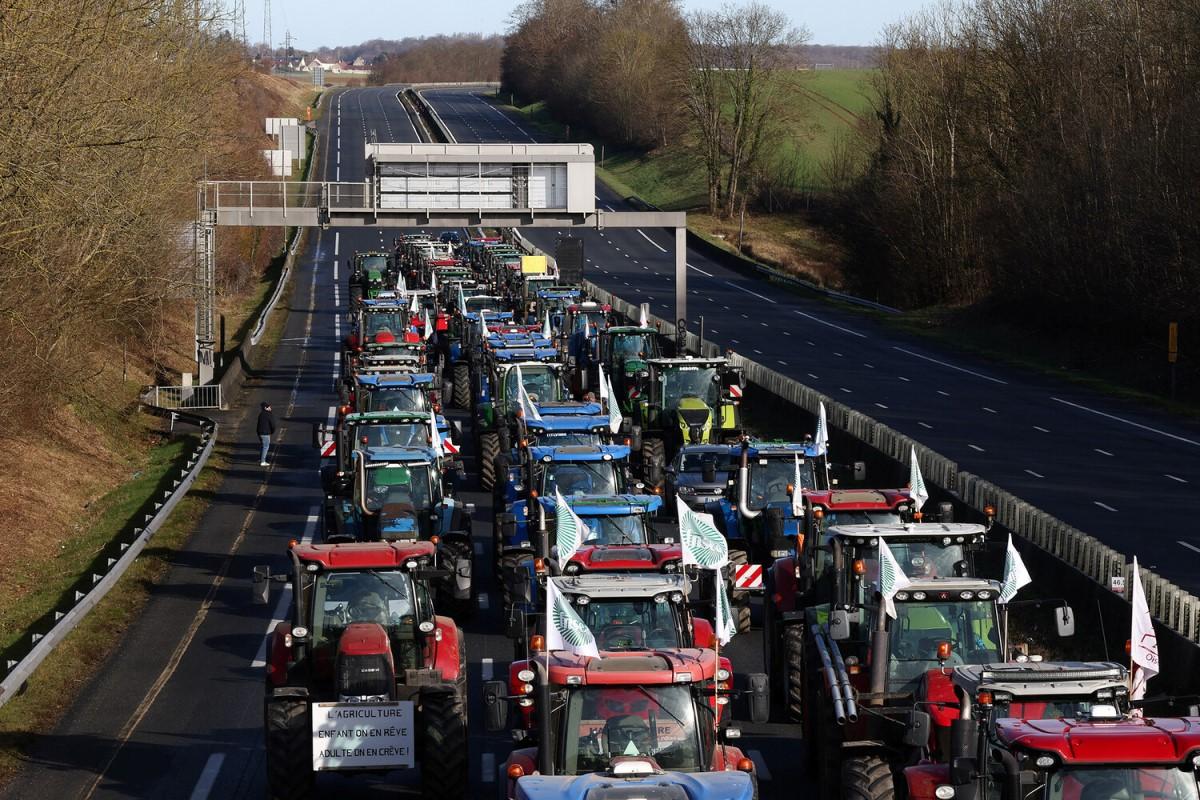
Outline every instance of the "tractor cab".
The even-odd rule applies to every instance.
[[[382,251],[355,252],[350,261],[349,289],[352,306],[358,301],[376,298],[380,292],[395,288],[395,268],[392,254]]]
[[[419,373],[425,371],[427,360],[427,349],[417,334],[407,333],[404,339],[414,339],[415,341],[400,340],[386,343],[370,343],[342,363],[349,374],[400,374]]]
[[[363,352],[367,344],[384,344],[404,341],[408,328],[408,308],[406,304],[397,300],[387,299],[385,300],[365,300],[350,311],[350,332],[345,339],[345,349],[350,352]]]
[[[351,453],[377,447],[432,448],[431,414],[383,411],[347,414],[332,431],[324,424],[314,426],[314,443],[321,451],[322,457],[330,460],[321,467],[322,485],[327,495],[347,494],[352,481],[353,466]]]
[[[649,377],[648,361],[661,358],[660,337],[656,329],[650,327],[614,326],[606,328],[600,327],[598,334],[598,363],[604,365],[623,413],[628,415],[633,413],[633,408]],[[570,329],[574,337],[580,329],[574,326]],[[572,356],[576,345],[572,339]]]
[[[351,410],[361,412],[390,411],[428,414],[433,406],[429,396],[433,386],[433,375],[428,373],[410,373],[406,374],[361,374],[354,377],[353,384],[344,384],[344,391],[351,396],[343,398],[347,413]]]
[[[567,309],[573,305],[577,308],[582,296],[582,290],[577,287],[563,286],[551,286],[537,289],[534,313],[538,321],[542,321],[549,315],[551,331],[564,331],[567,317]]]

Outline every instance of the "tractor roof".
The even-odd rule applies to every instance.
[[[531,454],[534,460],[545,463],[556,462],[580,462],[621,460],[628,459],[630,455],[630,447],[623,445],[573,445],[557,447],[530,447]]]
[[[718,665],[714,651],[695,648],[677,648],[649,651],[610,653],[597,657],[578,655],[563,650],[550,653],[550,679],[554,685],[576,684],[589,685],[664,685],[692,683],[713,679]]]
[[[798,455],[807,458],[815,458],[821,455],[815,442],[751,441],[748,456],[752,458],[786,458],[791,459]]]
[[[1006,662],[955,667],[952,680],[968,697],[974,697],[978,690],[985,689],[1009,693],[1015,697],[1032,696],[1041,697],[1090,695],[1099,690],[1127,687],[1128,675],[1124,666],[1111,662],[1044,662]]]
[[[658,331],[654,328],[650,327],[630,326],[611,326],[603,332],[609,335],[634,334],[656,334]]]
[[[403,388],[424,387],[432,385],[434,377],[433,373],[407,373],[403,374],[380,374],[360,375],[356,376],[359,384],[369,389],[380,388]]]
[[[373,411],[371,412],[358,412],[347,415],[344,420],[346,424],[391,424],[428,423],[430,414],[422,412],[387,411]]]
[[[826,539],[835,537],[862,540],[881,537],[889,541],[915,540],[926,541],[940,541],[944,544],[961,543],[980,543],[986,538],[987,530],[985,526],[974,523],[955,523],[926,522],[922,523],[852,524],[831,526],[826,533]]]
[[[366,251],[356,251],[353,257],[357,259],[358,258],[372,256],[390,256],[390,252],[384,251],[368,250]]]
[[[566,414],[558,415],[545,413],[539,404],[538,408],[544,417],[539,421],[528,420],[525,426],[531,430],[536,431],[566,433],[585,433],[605,431],[609,430],[609,420],[607,416],[593,415]]]
[[[369,447],[364,450],[367,467],[384,467],[388,464],[423,464],[430,463],[436,456],[430,448],[381,446],[379,447]]]
[[[650,544],[582,545],[569,561],[585,570],[606,573],[666,573],[678,567],[683,555],[681,544]]]
[[[909,490],[905,489],[840,489],[817,491],[805,489],[805,498],[815,505],[819,505],[831,511],[895,510],[899,505],[910,502]]]
[[[493,355],[496,360],[512,364],[516,362],[526,362],[539,363],[556,360],[559,356],[559,352],[556,348],[547,346],[543,347],[534,346],[530,347],[521,347],[497,349],[493,351]]]
[[[302,561],[321,564],[325,569],[348,569],[402,567],[411,561],[425,558],[430,560],[434,556],[436,547],[432,542],[424,541],[394,542],[359,542],[340,544],[298,544],[290,549]]]
[[[644,495],[624,494],[622,495],[572,495],[566,498],[568,504],[575,513],[581,517],[620,516],[638,515],[658,511],[662,505],[662,497],[658,495]],[[552,498],[542,498],[552,505],[557,501]]]
[[[671,798],[687,798],[691,800],[711,800],[715,798],[727,798],[731,800],[748,800],[756,795],[753,780],[749,773],[734,771],[688,773],[653,771],[658,763],[648,757],[636,759],[623,757],[613,759],[613,765],[609,772],[588,773],[576,776],[550,776],[538,774],[526,775],[516,782],[516,800],[587,800],[604,797]],[[641,768],[626,766],[623,762],[636,761],[647,762],[647,767]]]
[[[683,596],[680,601],[686,600],[690,587],[688,579],[683,574],[628,574],[592,573],[550,578],[562,593],[569,595],[584,595],[593,599],[644,599],[679,591]]]
[[[582,290],[578,288],[557,286],[539,289],[537,293],[538,297],[549,299],[570,299],[578,297],[582,295]]]
[[[647,359],[647,363],[661,367],[685,367],[689,366],[703,368],[723,366],[729,362],[724,357],[712,358],[703,358],[688,356],[684,357],[657,358]]]
[[[919,602],[923,601],[940,602],[974,599],[961,596],[966,592],[974,593],[987,592],[988,596],[979,599],[995,599],[999,594],[1001,583],[991,579],[963,577],[911,578],[908,587],[903,591],[896,594],[895,600]],[[916,597],[921,593],[925,597]]]
[[[599,416],[603,414],[603,408],[599,402],[565,401],[541,401],[536,404],[540,414],[567,417],[573,416],[580,417]],[[607,416],[602,417],[607,421]]]
[[[1063,763],[1078,764],[1139,763],[1180,764],[1200,747],[1200,718],[1128,718],[1088,721],[1068,719],[1040,720],[1001,719],[996,722],[997,736],[1011,747],[1055,754]]]

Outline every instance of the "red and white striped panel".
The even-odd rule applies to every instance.
[[[330,440],[322,445],[321,450],[321,458],[332,457],[336,455],[336,440]]]
[[[448,438],[442,440],[442,445],[444,450],[447,454],[454,455],[460,454],[459,448]]]
[[[739,399],[743,396],[743,392],[740,386],[734,385],[729,386],[729,391],[731,398]]]
[[[763,566],[754,564],[748,564],[746,565],[739,565],[734,567],[734,589],[763,589]]]

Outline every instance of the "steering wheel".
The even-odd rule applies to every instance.
[[[914,648],[911,642],[905,639],[898,639],[895,644],[894,651],[896,658],[903,660],[913,660],[914,652]]]

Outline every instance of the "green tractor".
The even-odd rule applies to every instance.
[[[381,292],[395,289],[397,271],[391,254],[383,251],[360,251],[354,253],[349,263],[348,289],[352,308],[359,301],[366,299],[376,299]]]
[[[644,368],[633,373],[630,391],[632,446],[639,452],[645,482],[652,487],[663,486],[665,466],[683,445],[739,441],[743,434],[740,406],[744,381],[743,369],[731,365],[726,358],[683,357],[645,359]]]
[[[663,354],[658,331],[653,327],[628,326],[611,326],[598,330],[598,353],[590,335],[595,326],[589,328],[587,317],[581,313],[576,315],[568,313],[571,334],[568,340],[569,354],[582,367],[581,372],[586,372],[589,386],[594,386],[598,380],[598,367],[602,365],[611,383],[623,414],[632,415],[643,380],[637,376],[647,373],[647,360],[662,358]],[[574,321],[576,316],[581,319],[578,323]]]

